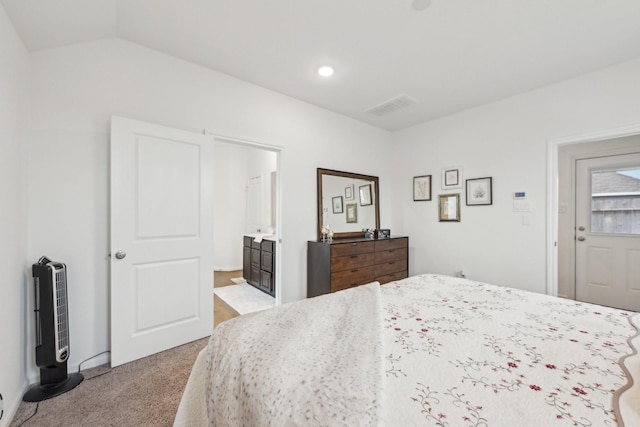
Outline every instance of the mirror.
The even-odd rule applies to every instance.
[[[323,225],[330,225],[334,233],[334,238],[359,237],[364,236],[363,229],[372,228],[380,229],[379,212],[379,190],[378,177],[318,168],[317,173],[318,221],[317,238],[322,239],[321,229]]]

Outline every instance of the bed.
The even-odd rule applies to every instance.
[[[219,325],[194,365],[175,419],[175,426],[218,425],[284,426],[305,425],[350,426],[366,425],[505,426],[640,426],[640,314],[447,276],[430,274],[415,276],[380,286],[376,283],[289,304],[232,319]]]

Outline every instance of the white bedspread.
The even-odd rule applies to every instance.
[[[631,352],[628,340],[636,331],[629,321],[632,313],[620,310],[445,276],[423,275],[384,285],[382,291],[385,328],[386,378],[387,401],[396,409],[387,425],[479,426],[615,426],[614,393],[628,382],[619,360]],[[627,427],[640,425],[627,422]]]
[[[630,312],[441,275],[421,275],[383,285],[370,285],[290,304],[226,322],[217,327],[209,346],[207,367],[203,356],[196,364],[176,419],[176,426],[294,426],[324,425],[329,426],[385,425],[390,426],[559,426],[640,426],[640,334],[640,315]]]
[[[219,325],[213,334],[208,349],[208,413],[211,424],[219,426],[368,426],[380,424],[383,387],[382,322],[379,286],[378,282],[336,294],[318,297],[230,320]]]

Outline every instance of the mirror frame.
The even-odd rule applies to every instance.
[[[338,176],[347,178],[360,179],[374,182],[375,212],[375,225],[376,229],[380,229],[379,198],[379,180],[377,176],[372,176],[348,172],[337,171],[329,169],[317,168],[317,234],[318,240],[322,240],[322,235],[321,230],[323,218],[322,193],[322,176],[327,175]],[[360,237],[364,237],[364,232],[360,231],[354,232],[334,232],[334,239]]]

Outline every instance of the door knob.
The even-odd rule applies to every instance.
[[[579,226],[578,229],[580,231],[585,231],[585,227],[583,226]]]
[[[576,238],[578,239],[576,240],[581,241],[585,241],[585,237],[584,236],[580,236]]]
[[[126,252],[122,251],[117,251],[115,254],[116,259],[124,259],[126,256]]]

